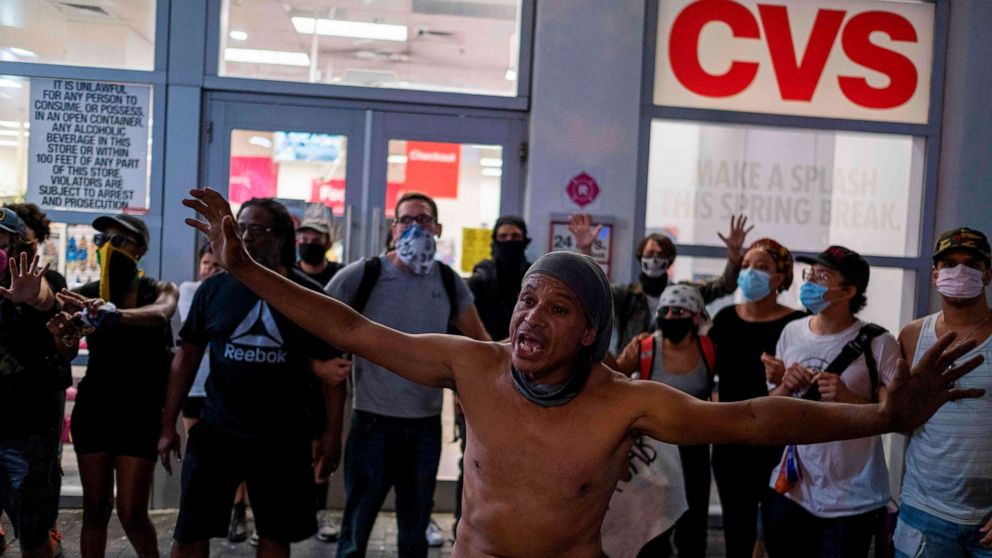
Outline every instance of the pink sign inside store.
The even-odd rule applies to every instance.
[[[566,192],[570,200],[581,208],[583,208],[593,202],[598,196],[600,192],[600,187],[594,178],[586,173],[583,172],[571,178],[566,188]]]

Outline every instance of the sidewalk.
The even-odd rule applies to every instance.
[[[394,514],[381,513],[373,530],[367,554],[368,558],[391,558],[396,556],[396,524]],[[81,510],[71,509],[60,511],[59,524],[64,537],[63,546],[66,558],[79,557],[79,533],[82,519]],[[151,518],[159,534],[159,549],[163,556],[168,556],[177,510],[156,510],[151,512]],[[106,557],[111,558],[133,558],[135,555],[126,538],[115,515],[111,520]],[[297,558],[324,558],[333,557],[336,550],[336,544],[326,544],[312,538],[292,546],[292,555]],[[227,558],[254,557],[254,548],[247,543],[231,544],[222,539],[214,539],[211,544],[211,556]],[[710,529],[707,557],[723,558],[724,554],[722,529]],[[434,518],[448,534],[454,518],[451,514],[434,514]],[[449,540],[442,548],[430,550],[429,558],[439,558],[451,556],[451,544]],[[3,558],[20,558],[21,554],[15,541],[4,554]],[[8,534],[8,542],[12,538],[13,532],[5,516],[2,523]]]

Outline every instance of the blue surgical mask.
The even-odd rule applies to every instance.
[[[737,284],[741,291],[746,301],[757,301],[763,299],[771,293],[770,282],[771,274],[752,268],[747,268],[740,272],[737,280]]]
[[[399,259],[417,275],[425,275],[430,271],[436,250],[436,244],[433,234],[425,230],[418,223],[412,223],[402,234],[396,243],[396,249]]]
[[[815,314],[820,313],[832,303],[824,299],[824,295],[828,292],[828,288],[813,282],[807,282],[802,283],[799,295],[800,301],[808,310]]]

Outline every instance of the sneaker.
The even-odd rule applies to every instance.
[[[246,521],[246,509],[244,503],[239,503],[234,505],[233,509],[227,537],[230,542],[237,543],[245,541],[248,536]]]
[[[431,547],[438,547],[443,546],[445,539],[443,531],[435,520],[431,519],[428,525],[425,533],[428,546]]]
[[[259,537],[257,531],[258,530],[253,530],[249,538],[248,539],[249,544],[254,547],[258,547],[257,546],[259,542]]]
[[[319,510],[317,514],[318,529],[316,537],[319,541],[326,542],[334,542],[338,540],[339,532],[340,528],[337,521],[329,510]]]
[[[0,528],[0,554],[4,553],[7,547],[6,533],[3,528]]]
[[[65,555],[62,546],[62,534],[56,529],[51,529],[49,532],[50,544],[52,548],[52,554],[53,558],[61,558]]]

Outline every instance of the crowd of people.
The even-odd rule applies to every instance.
[[[156,461],[172,474],[173,458],[182,455],[180,504],[171,555],[208,556],[211,537],[253,543],[259,556],[288,556],[291,543],[313,536],[337,544],[337,557],[363,556],[387,493],[395,491],[398,555],[421,558],[441,540],[431,516],[441,449],[442,387],[454,390],[461,452],[454,536],[456,556],[601,556],[610,533],[600,532],[614,495],[644,469],[634,466],[641,435],[670,445],[674,460],[642,459],[679,502],[657,502],[632,511],[647,517],[677,509],[676,518],[624,536],[627,549],[615,555],[702,557],[706,553],[711,477],[720,493],[727,557],[867,556],[871,545],[899,556],[992,556],[992,374],[987,286],[992,282],[992,249],[982,232],[963,227],[940,235],[932,254],[932,282],[941,298],[941,311],[907,324],[897,336],[857,317],[866,303],[871,267],[859,253],[838,245],[806,258],[768,237],[747,243],[747,218],[733,216],[726,236],[727,262],[722,275],[695,284],[670,279],[677,245],[664,234],[649,234],[635,249],[641,272],[632,284],[610,284],[600,266],[587,255],[556,251],[529,262],[527,222],[516,216],[501,216],[492,229],[491,258],[478,263],[467,280],[434,257],[442,222],[433,198],[408,192],[396,204],[385,252],[344,266],[328,260],[333,230],[325,220],[294,221],[285,207],[272,199],[251,199],[234,213],[219,193],[197,189],[185,203],[202,218],[186,221],[205,235],[198,253],[198,280],[177,286],[145,276],[139,264],[151,241],[146,223],[129,214],[94,219],[101,279],[73,289],[37,256],[50,224],[38,207],[23,203],[0,208],[0,505],[11,521],[24,556],[54,556],[60,551],[57,521],[65,390],[72,382],[70,366],[85,336],[89,355],[72,412],[71,432],[83,489],[82,556],[103,557],[114,508],[138,557],[160,555],[147,508]],[[894,431],[909,434],[897,524],[886,531],[893,497],[880,434]],[[339,526],[327,509],[327,477],[343,463],[345,505]],[[568,224],[581,252],[588,254],[599,230],[582,214]],[[799,310],[778,301],[793,283],[794,260],[804,264]],[[743,301],[709,315],[706,305],[739,289]],[[343,434],[349,390],[352,408],[347,438]]]

